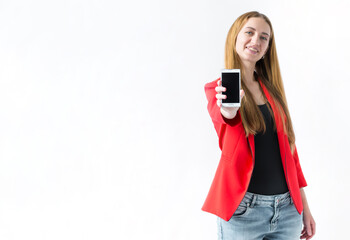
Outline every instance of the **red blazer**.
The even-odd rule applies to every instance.
[[[231,218],[233,214],[242,200],[248,188],[254,165],[255,154],[254,135],[251,134],[246,138],[241,118],[240,111],[238,111],[236,117],[230,120],[223,118],[219,108],[216,103],[216,93],[215,88],[219,79],[205,84],[205,91],[208,102],[208,110],[219,139],[219,146],[222,152],[220,160],[210,189],[202,209],[204,211],[214,214],[227,221]],[[267,89],[259,78],[259,82],[272,108],[277,128],[277,133],[282,162],[289,191],[297,211],[301,214],[303,209],[300,188],[307,186],[299,161],[298,154],[296,148],[292,156],[287,135],[283,132],[283,126],[277,110]]]

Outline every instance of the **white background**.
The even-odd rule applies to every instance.
[[[345,239],[348,233],[349,197],[349,147],[348,100],[350,56],[349,7],[348,1],[258,1],[171,1],[157,0],[145,1],[79,0],[47,1],[0,1],[0,240],[123,239],[216,239],[216,216],[200,211],[217,167],[220,155],[216,134],[206,109],[204,83],[217,79],[224,64],[224,44],[228,30],[238,16],[248,11],[257,10],[267,15],[273,23],[282,74],[295,131],[300,160],[309,186],[305,189],[311,209],[317,223],[317,234],[314,239]]]

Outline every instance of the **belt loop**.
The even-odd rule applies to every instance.
[[[250,207],[253,208],[255,204],[257,196],[255,195],[257,194],[253,194],[253,198],[251,202]]]

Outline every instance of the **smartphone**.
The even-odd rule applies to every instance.
[[[226,91],[222,93],[228,97],[226,99],[222,99],[222,106],[227,107],[240,107],[241,105],[240,91],[241,85],[241,73],[240,69],[222,69],[221,74],[222,86],[226,88]]]

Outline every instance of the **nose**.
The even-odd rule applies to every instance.
[[[257,45],[260,45],[260,40],[258,34],[254,34],[254,36],[252,36],[251,42]]]

